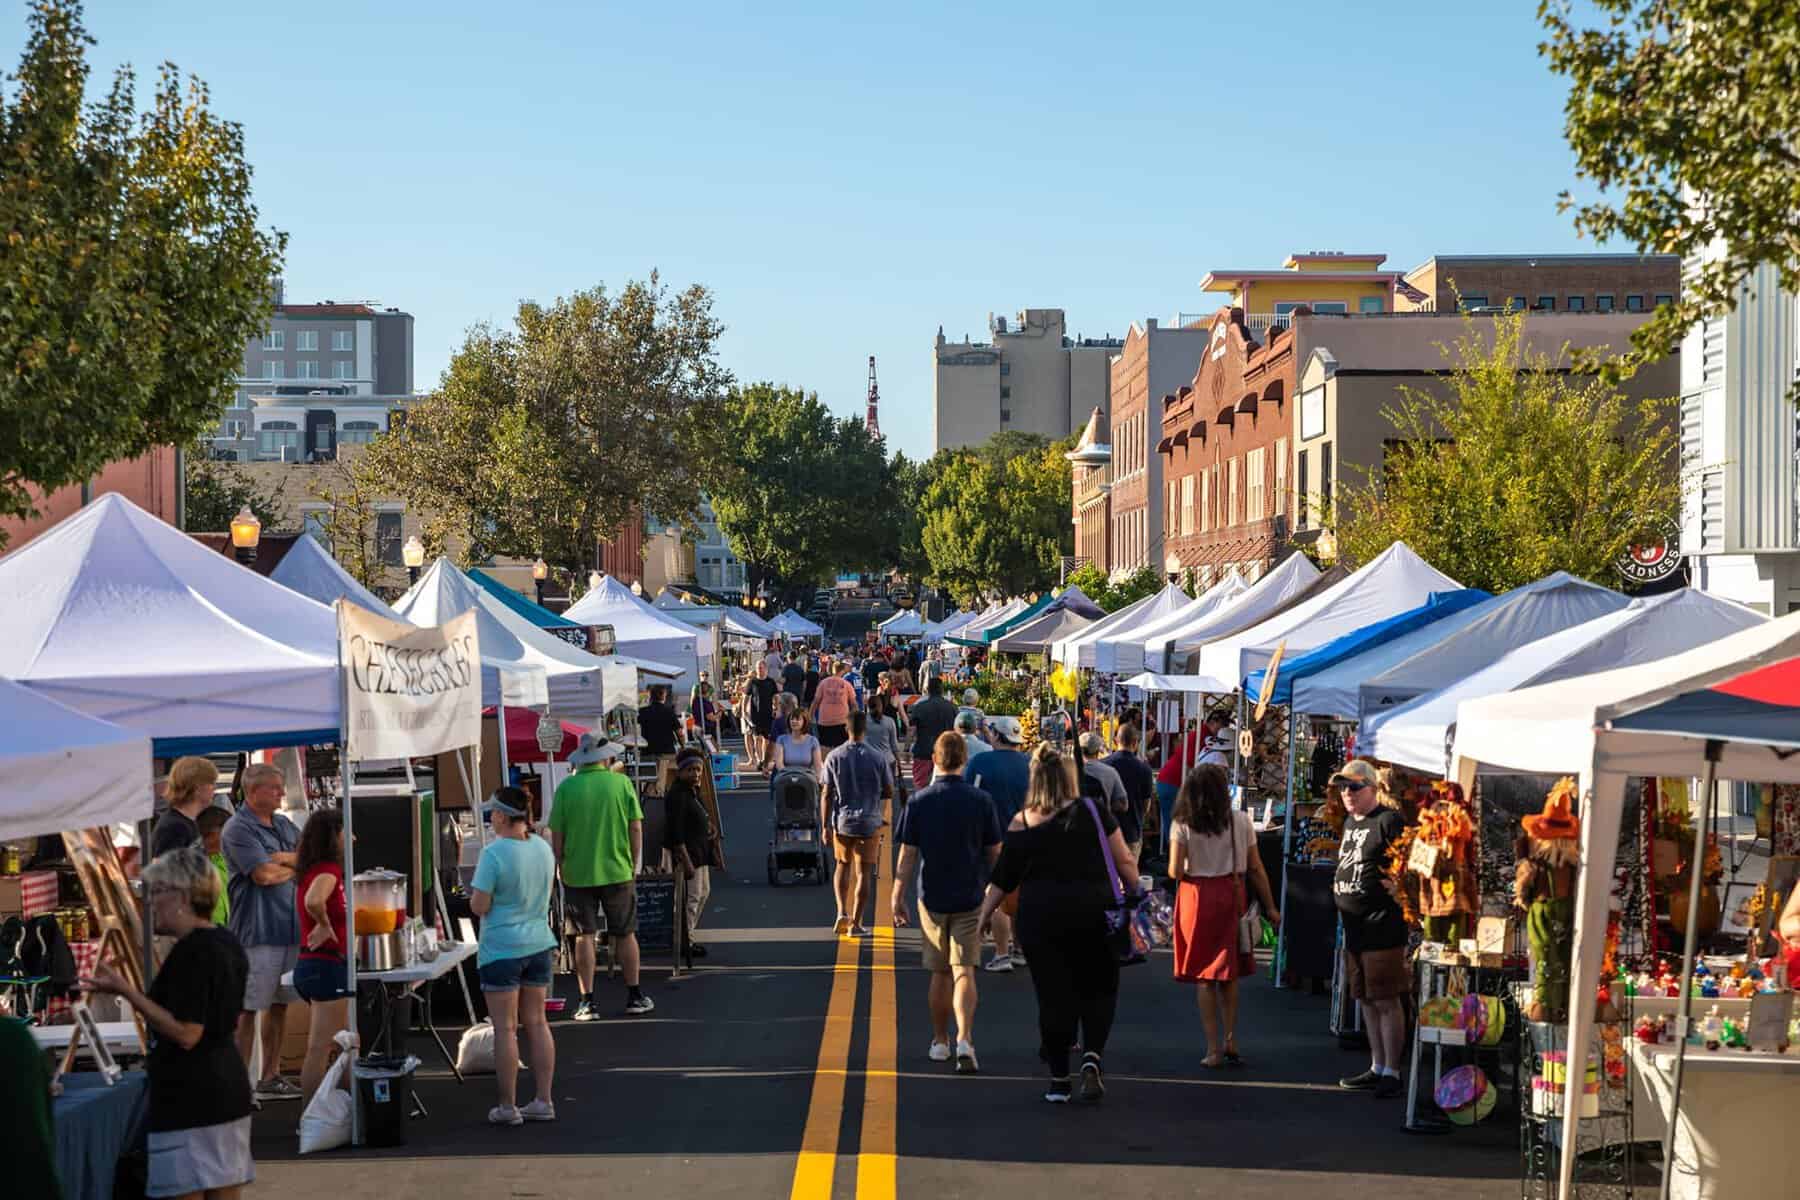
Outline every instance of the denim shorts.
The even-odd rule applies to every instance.
[[[300,958],[293,969],[293,987],[302,999],[309,1003],[334,1001],[349,997],[347,965],[344,959]]]
[[[535,954],[494,960],[480,965],[478,972],[481,990],[485,992],[515,991],[521,987],[548,988],[552,977],[552,953],[549,948]]]

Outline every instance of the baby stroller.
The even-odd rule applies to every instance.
[[[784,768],[773,775],[770,785],[770,796],[773,813],[773,828],[767,862],[768,880],[771,886],[780,886],[782,870],[791,871],[796,880],[810,873],[814,885],[823,885],[830,872],[819,821],[819,784],[809,772]]]

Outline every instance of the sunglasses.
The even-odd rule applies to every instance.
[[[1371,785],[1365,782],[1358,782],[1342,781],[1337,786],[1342,790],[1352,792],[1360,791],[1370,787]]]

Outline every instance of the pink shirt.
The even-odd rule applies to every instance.
[[[821,725],[845,725],[855,701],[854,686],[841,676],[833,676],[819,681],[815,697],[817,708],[817,723]]]

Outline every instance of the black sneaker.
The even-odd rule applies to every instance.
[[[1088,1054],[1081,1065],[1077,1098],[1082,1104],[1098,1104],[1103,1099],[1105,1092],[1100,1060],[1096,1055]]]
[[[1046,1102],[1054,1104],[1068,1104],[1072,1096],[1072,1087],[1071,1082],[1067,1077],[1059,1079],[1052,1079],[1043,1097]]]
[[[1337,1084],[1342,1089],[1358,1091],[1370,1091],[1375,1089],[1383,1076],[1371,1067],[1358,1074],[1340,1079]]]
[[[1376,1099],[1391,1099],[1400,1096],[1403,1090],[1401,1079],[1396,1075],[1383,1074],[1374,1085],[1373,1092]]]

